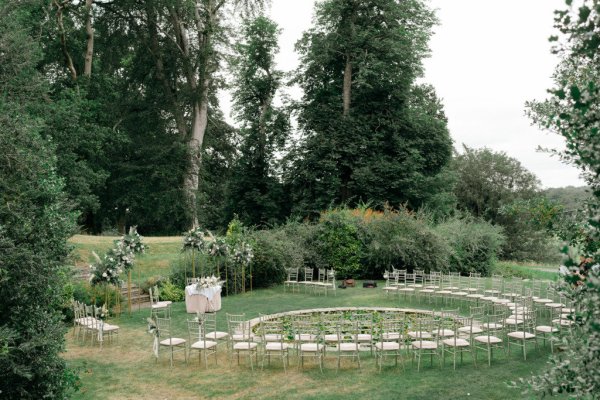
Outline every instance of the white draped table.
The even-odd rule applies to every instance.
[[[186,309],[187,313],[196,313],[215,312],[221,310],[221,286],[219,285],[207,288],[198,289],[196,283],[186,286],[185,294]]]

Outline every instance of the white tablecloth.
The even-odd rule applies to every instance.
[[[186,309],[187,313],[196,313],[215,312],[221,310],[221,286],[218,286],[207,288],[198,289],[195,283],[186,287],[185,291],[186,297]]]

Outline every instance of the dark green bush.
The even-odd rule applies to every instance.
[[[349,278],[355,278],[361,275],[361,256],[363,253],[362,244],[359,238],[359,232],[356,223],[356,218],[352,217],[349,210],[334,210],[322,214],[317,231],[317,248],[327,266],[335,270],[338,278],[342,279]]]
[[[271,230],[262,230],[256,231],[251,234],[254,252],[254,257],[251,264],[253,278],[252,287],[265,287],[283,282],[286,276],[285,268],[302,268],[304,264],[304,250],[302,244],[294,240],[282,229],[275,229]]]
[[[479,221],[469,217],[460,218],[456,217],[445,221],[436,226],[435,230],[442,236],[449,245],[451,249],[448,270],[467,274],[470,272],[478,272],[484,275],[489,275],[490,273],[498,252],[504,241],[504,236],[502,232],[502,228],[483,221]]]
[[[358,214],[360,218],[361,237],[365,251],[363,255],[363,276],[380,279],[384,271],[392,266],[396,268],[410,270],[421,269],[427,271],[448,271],[451,250],[447,242],[433,230],[428,219],[423,215],[412,213],[406,210],[375,212],[366,210]]]

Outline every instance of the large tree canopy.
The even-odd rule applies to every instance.
[[[64,282],[61,272],[68,252],[67,239],[73,232],[75,215],[70,211],[63,192],[63,181],[57,176],[54,146],[41,136],[48,110],[43,107],[49,89],[35,68],[41,57],[41,51],[32,34],[27,4],[0,0],[0,299],[0,397],[9,399],[63,398],[68,388],[68,371],[59,354],[64,348],[65,328],[60,310],[63,304],[62,289]]]
[[[428,53],[427,43],[436,20],[432,11],[419,0],[327,0],[317,4],[315,24],[296,45],[301,57],[301,65],[294,80],[304,89],[304,96],[298,106],[298,120],[304,136],[299,146],[295,149],[293,166],[287,175],[292,189],[295,211],[302,214],[315,213],[333,204],[367,201],[380,205],[386,202],[396,205],[406,203],[414,208],[425,204],[432,196],[431,187],[437,192],[445,190],[438,176],[451,157],[451,142],[441,106],[432,88],[416,86],[414,80],[422,74],[422,60]]]

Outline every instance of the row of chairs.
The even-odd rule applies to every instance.
[[[553,309],[560,308],[569,312],[573,311],[569,306],[569,301],[559,292],[552,288],[551,282],[537,280],[527,281],[520,279],[506,279],[502,276],[494,275],[490,281],[491,285],[486,286],[486,279],[481,277],[480,273],[471,273],[468,277],[464,277],[457,273],[444,274],[433,271],[428,274],[417,270],[411,274],[404,270],[394,270],[384,274],[387,283],[383,289],[386,295],[393,293],[403,297],[407,300],[414,297],[420,302],[424,300],[430,303],[442,304],[469,303],[476,305],[489,303],[494,304],[514,305],[518,300],[528,297],[533,298],[535,308],[539,315],[551,315]]]
[[[556,319],[549,325],[537,325],[531,298],[511,308],[503,306],[471,306],[469,316],[459,316],[459,309],[451,309],[426,315],[407,314],[403,312],[385,313],[349,313],[338,312],[296,316],[284,318],[272,318],[262,315],[256,325],[245,319],[245,315],[227,314],[228,332],[221,332],[216,329],[216,314],[201,314],[194,320],[187,320],[189,341],[170,336],[170,319],[157,318],[157,324],[161,333],[161,346],[170,348],[171,366],[175,350],[183,351],[187,362],[187,354],[198,350],[199,363],[203,358],[206,366],[211,355],[217,364],[217,350],[221,341],[226,346],[230,365],[236,357],[238,363],[243,355],[252,369],[261,357],[262,367],[273,358],[279,359],[286,371],[289,364],[290,354],[296,354],[298,368],[302,368],[306,359],[313,359],[322,371],[327,354],[333,353],[337,360],[337,370],[343,358],[348,358],[361,367],[361,352],[368,351],[375,355],[376,365],[380,371],[386,360],[392,358],[396,366],[400,363],[404,369],[405,355],[415,361],[419,371],[425,357],[429,356],[432,364],[435,356],[440,357],[440,364],[444,364],[447,356],[452,358],[455,369],[459,357],[462,363],[464,353],[471,353],[475,365],[479,353],[484,352],[491,366],[494,350],[500,349],[507,353],[514,347],[521,347],[525,360],[528,346],[531,342],[537,347],[540,339],[553,345],[555,336],[562,330],[571,328],[570,319],[564,317],[560,310],[555,312]]]
[[[300,280],[300,268],[288,268],[286,270],[287,276],[284,282],[284,292],[287,288],[292,292],[300,292],[302,286],[305,293],[310,292],[319,294],[322,293],[326,295],[331,291],[335,296],[336,290],[335,271],[332,269],[318,268],[318,275],[315,277],[313,268],[304,268],[303,280]]]
[[[103,307],[98,307],[94,305],[88,305],[73,299],[72,304],[73,313],[74,317],[73,322],[73,335],[77,340],[82,339],[83,344],[87,341],[89,335],[89,340],[92,345],[97,344],[101,347],[106,339],[111,342],[115,337],[118,341],[119,326],[107,323],[108,311]]]

